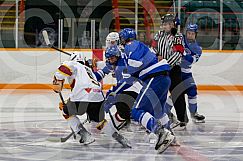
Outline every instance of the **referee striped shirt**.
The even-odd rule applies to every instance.
[[[163,31],[159,31],[154,37],[154,39],[152,43],[152,46],[158,56],[162,56],[162,58],[167,60],[167,61],[170,65],[172,68],[175,65],[179,65],[181,61],[182,54],[178,52],[174,52],[173,50],[173,46],[174,36],[170,34],[168,34]],[[178,36],[179,36],[179,34],[175,35]]]

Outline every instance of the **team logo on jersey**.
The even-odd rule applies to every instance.
[[[191,55],[191,53],[190,49],[186,48],[185,47],[185,51],[186,53]]]
[[[85,90],[87,93],[91,93],[89,92],[93,89],[91,88],[85,88]]]

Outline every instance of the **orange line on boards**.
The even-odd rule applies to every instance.
[[[50,84],[0,84],[0,89],[34,89],[52,89],[52,85]],[[243,85],[210,85],[198,85],[198,90],[207,90],[224,91],[243,91]],[[104,84],[103,87],[104,90],[106,90],[110,89],[113,85],[111,84]],[[64,87],[65,88],[69,89],[71,87],[67,84],[65,84]]]

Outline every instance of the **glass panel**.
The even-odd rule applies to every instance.
[[[219,45],[220,41],[219,42],[220,33],[219,26],[220,28],[219,22],[220,24],[220,6],[219,1],[182,1],[182,7],[185,7],[185,10],[180,13],[182,13],[181,20],[181,25],[182,31],[184,34],[186,30],[186,26],[190,23],[197,23],[199,27],[199,31],[197,36],[197,40],[204,50],[205,49],[219,49]]]
[[[103,1],[87,0],[58,0],[54,1],[46,0],[37,1],[29,0],[19,0],[18,5],[18,47],[47,47],[43,41],[41,32],[43,29],[47,30],[54,45],[58,46],[58,19],[63,18],[63,48],[91,48],[90,44],[91,28],[90,23],[91,19],[95,20],[96,35],[95,38],[95,48],[102,48],[105,44],[105,38],[108,33],[115,30],[115,19],[112,7],[112,1],[107,0]],[[220,0],[182,0],[181,17],[181,31],[185,32],[184,28],[189,22],[198,23],[199,27],[198,40],[201,45],[204,49],[219,49],[219,27]],[[224,0],[223,11],[223,49],[243,49],[243,4],[242,0]],[[173,1],[159,1],[155,0],[154,3],[159,15],[156,15],[156,22],[151,21],[150,13],[152,8],[146,3],[147,11],[143,9],[143,2],[148,2],[140,0],[138,7],[138,39],[148,44],[150,39],[159,28],[160,22],[160,17],[166,13],[173,11]],[[0,26],[0,47],[15,47],[15,27],[16,15],[15,0],[6,0],[0,2]],[[119,7],[120,24],[121,28],[130,27],[134,27],[135,8],[134,1],[122,1]],[[174,2],[177,4],[178,0]]]
[[[15,29],[16,13],[15,15],[16,7],[15,0],[9,0],[7,1],[1,1],[0,4],[0,8],[1,12],[0,13],[0,47],[9,48],[14,48],[15,46]]]
[[[241,7],[240,6],[241,3],[237,3],[237,1],[224,1],[223,10],[224,10],[223,17],[224,21],[223,26],[223,49],[228,49],[232,50],[237,49],[243,49],[242,42],[242,34],[240,34],[240,32],[242,29],[242,19],[243,11],[242,13],[243,8]]]

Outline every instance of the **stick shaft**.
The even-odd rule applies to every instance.
[[[72,54],[64,51],[51,45],[50,47],[53,49],[54,49],[65,54],[69,56],[73,55]]]
[[[61,92],[59,92],[59,95],[61,100],[64,105],[65,105],[65,102],[63,96]]]
[[[75,132],[73,130],[72,133],[71,133],[67,136],[63,138],[59,139],[62,141],[60,142],[66,142],[69,138],[75,134]]]

